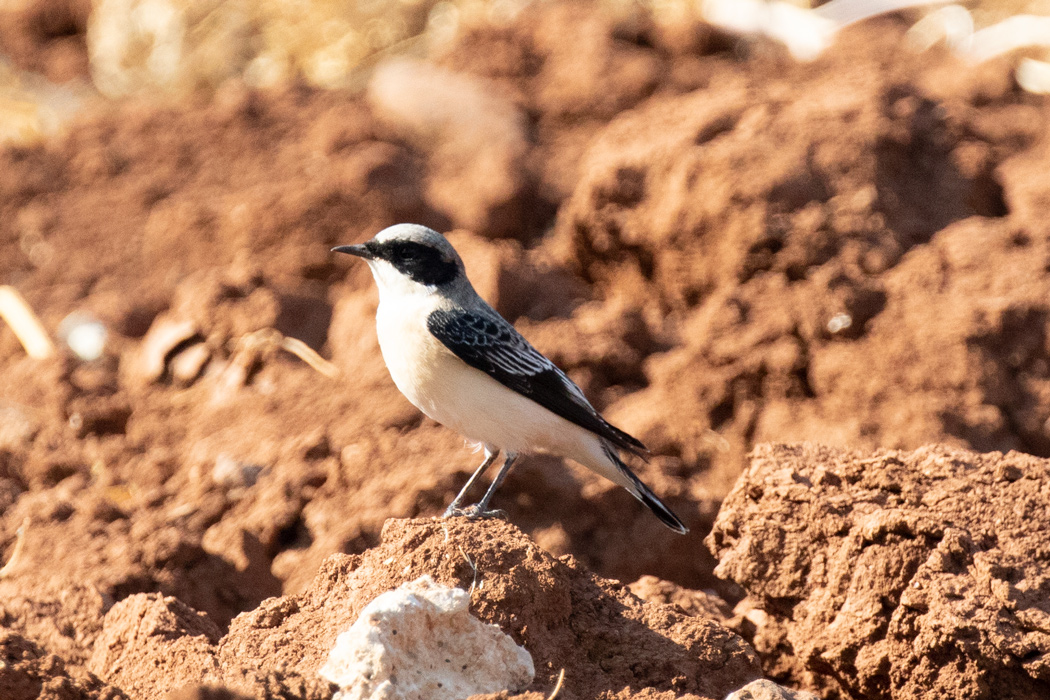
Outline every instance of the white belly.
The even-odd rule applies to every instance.
[[[377,331],[383,356],[394,382],[407,399],[429,417],[457,431],[470,440],[497,449],[514,452],[545,452],[571,458],[601,473],[607,460],[596,436],[506,387],[484,373],[466,364],[427,331],[420,321],[420,314],[387,313],[381,304],[377,317]]]

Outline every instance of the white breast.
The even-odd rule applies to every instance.
[[[597,436],[506,387],[480,370],[470,367],[429,332],[426,322],[430,313],[447,301],[405,280],[382,263],[369,261],[381,293],[377,315],[377,329],[380,348],[393,381],[408,400],[430,418],[458,432],[468,439],[495,449],[512,452],[545,452],[572,459],[630,489],[625,477],[606,455]],[[467,282],[468,297],[475,294]]]
[[[427,331],[425,320],[430,309],[423,307],[409,308],[399,302],[396,309],[381,302],[377,315],[377,331],[383,356],[394,382],[407,399],[429,417],[457,431],[470,440],[498,449],[516,452],[547,452],[571,458],[593,468],[607,461],[596,436],[504,386],[486,374],[466,364]]]
[[[430,417],[445,423],[439,416],[444,390],[451,382],[450,373],[454,374],[461,370],[453,360],[463,364],[426,329],[426,318],[430,311],[424,304],[398,304],[396,308],[381,302],[377,312],[377,333],[383,357],[393,380],[398,388],[410,402]]]

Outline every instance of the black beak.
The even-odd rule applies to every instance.
[[[338,246],[331,249],[332,252],[344,253],[360,257],[366,260],[372,259],[375,257],[365,244],[359,244],[357,245],[350,245]]]

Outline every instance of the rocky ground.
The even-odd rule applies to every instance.
[[[0,283],[15,286],[57,338],[78,318],[98,320],[109,333],[102,358],[85,363],[64,347],[50,360],[30,359],[9,328],[0,329],[0,698],[110,698],[331,697],[316,673],[335,637],[374,596],[425,573],[448,585],[490,581],[472,595],[472,611],[530,649],[538,669],[528,697],[547,697],[564,667],[563,698],[720,698],[760,675],[827,698],[1050,697],[1050,530],[1050,237],[1043,211],[1050,201],[1047,101],[1017,88],[1007,58],[973,67],[937,49],[915,55],[902,41],[907,17],[870,22],[847,31],[820,60],[798,65],[774,44],[730,38],[697,21],[656,22],[643,13],[613,15],[580,3],[534,5],[507,23],[469,28],[431,61],[403,59],[378,66],[362,91],[321,91],[300,86],[258,92],[232,82],[208,98],[95,103],[58,138],[0,150]],[[392,387],[374,336],[375,291],[366,268],[327,251],[404,220],[448,230],[480,292],[577,381],[611,421],[645,441],[655,456],[637,470],[692,528],[688,537],[673,535],[621,489],[551,458],[523,459],[496,498],[511,524],[435,520],[478,462],[459,437],[420,416]],[[59,80],[84,73],[84,6],[70,1],[43,15],[33,4],[0,13],[0,49],[21,65]],[[313,367],[288,350],[306,346],[331,362]]]

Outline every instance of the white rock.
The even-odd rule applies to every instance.
[[[85,361],[93,361],[101,357],[105,348],[108,333],[104,324],[92,315],[82,312],[73,312],[65,317],[59,325],[58,334],[76,356]]]
[[[340,635],[318,675],[340,687],[333,700],[459,700],[475,694],[494,693],[507,689],[516,692],[528,687],[534,676],[534,665],[530,654],[494,625],[486,624],[472,616],[468,609],[470,598],[465,590],[444,587],[426,575],[379,596],[366,606],[349,630]]]
[[[796,60],[809,61],[816,59],[825,48],[830,45],[838,28],[835,22],[822,17],[818,13],[778,0],[767,2],[763,0],[706,0],[703,5],[703,17],[711,24],[732,33],[747,34],[760,34],[783,43]]]
[[[760,679],[751,682],[727,696],[725,700],[818,700],[818,696],[806,691],[789,689],[779,685],[767,679]]]
[[[187,320],[180,321],[163,313],[153,323],[143,339],[137,351],[121,361],[121,371],[127,381],[137,386],[145,385],[160,380],[167,370],[167,363],[172,352],[178,347],[198,335],[198,331],[194,322]]]

